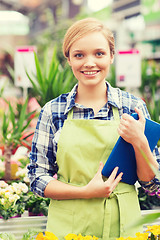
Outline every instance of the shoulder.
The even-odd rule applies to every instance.
[[[135,107],[136,107],[142,110],[142,111],[145,116],[145,117],[149,118],[149,115],[146,104],[142,98],[126,91],[120,90],[119,90],[121,93],[122,108],[127,108],[129,113],[131,113],[135,111]]]
[[[131,114],[131,113],[135,112],[135,107],[136,107],[142,110],[145,117],[150,118],[147,108],[146,104],[141,97],[137,96],[136,95],[136,94],[129,93],[128,91],[121,90],[120,88],[116,88],[109,85],[109,87],[111,99],[117,105],[119,109],[122,109],[122,114],[125,113]]]
[[[65,93],[67,94],[62,94],[56,98],[51,100],[44,105],[41,111],[44,114],[51,118],[52,118],[58,115],[64,114],[66,108],[67,102],[67,98],[69,94],[70,93]]]

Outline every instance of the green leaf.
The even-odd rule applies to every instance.
[[[35,236],[40,232],[42,232],[42,229],[32,229],[28,230],[28,232],[24,233],[22,239],[23,240],[28,240],[35,239]]]
[[[0,239],[7,240],[15,240],[15,236],[13,234],[9,233],[0,233]]]
[[[28,99],[26,99],[26,100],[21,110],[21,111],[18,123],[18,129],[16,129],[20,132],[21,132],[24,124],[24,120],[26,120],[26,112],[28,103]]]
[[[53,51],[53,53],[50,65],[49,70],[48,78],[49,80],[52,79],[52,71],[55,71],[55,69],[54,69],[56,65],[59,65],[59,62],[57,58],[57,48],[55,44]]]
[[[34,80],[32,80],[32,79],[26,70],[26,74],[30,81],[33,86],[34,89],[37,94],[39,91],[39,89],[37,85],[36,85]]]
[[[35,64],[36,64],[37,78],[38,82],[42,89],[43,89],[44,86],[45,88],[43,81],[43,80],[40,64],[36,53],[34,51]]]
[[[9,132],[8,128],[9,126],[9,119],[8,115],[6,116],[5,112],[3,115],[2,131],[2,135],[4,139],[6,139]]]
[[[145,216],[144,216],[129,226],[128,227],[128,228],[135,227],[145,224],[152,223],[157,220],[160,216],[160,213],[151,213],[153,214],[148,214]]]
[[[10,103],[9,104],[9,109],[10,113],[9,117],[12,123],[13,128],[15,128],[15,116],[14,111]]]

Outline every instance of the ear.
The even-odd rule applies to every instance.
[[[70,66],[71,66],[70,58],[68,56],[67,61]]]

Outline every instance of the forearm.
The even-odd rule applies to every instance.
[[[145,136],[143,136],[137,141],[136,142],[133,146],[135,153],[135,155],[137,163],[137,174],[139,179],[143,181],[149,181],[154,178],[155,174],[151,166],[153,166],[154,169],[158,170],[158,164],[155,158],[154,158],[149,146],[148,142]],[[147,160],[145,158],[146,156]]]
[[[55,179],[49,182],[44,191],[44,196],[48,198],[60,200],[75,199],[81,199],[86,198],[86,195],[85,186],[74,186],[70,184],[64,183]]]
[[[61,182],[57,180],[51,180],[46,187],[44,191],[44,195],[49,198],[61,200],[68,199],[85,199],[98,198],[102,198],[109,197],[109,196],[115,188],[122,178],[122,173],[121,173],[116,177],[118,169],[119,168],[115,168],[109,177],[106,181],[103,181],[102,175],[101,173],[103,168],[103,164],[101,161],[100,164],[98,171],[88,184],[84,186],[75,186]]]

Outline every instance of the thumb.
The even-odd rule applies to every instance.
[[[142,122],[145,122],[145,118],[143,114],[142,110],[139,109],[135,107],[135,111],[138,115],[139,116],[139,120]]]

